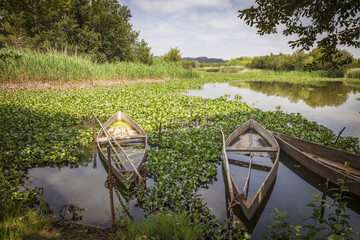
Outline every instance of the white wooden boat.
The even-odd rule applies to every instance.
[[[144,180],[139,173],[142,165],[146,158],[147,148],[147,135],[143,129],[133,120],[122,112],[120,110],[111,117],[103,124],[99,121],[98,121],[101,127],[96,139],[96,141],[100,156],[107,168],[109,163],[108,158],[110,154],[111,170],[113,175],[121,182],[127,185],[132,183],[138,178],[140,182]],[[129,144],[131,144],[131,150],[129,153],[128,148]],[[140,148],[136,148],[137,143]],[[133,149],[136,149],[135,154]],[[109,154],[107,151],[109,149]]]
[[[224,168],[226,176],[226,180],[229,187],[229,193],[231,202],[230,207],[240,206],[244,214],[248,220],[251,220],[259,206],[265,197],[276,176],[279,163],[279,155],[280,149],[278,144],[274,137],[270,133],[254,120],[251,119],[235,130],[225,141],[225,137],[223,133],[223,146],[222,151]],[[248,196],[250,181],[252,170],[265,172],[263,180],[256,190],[253,196]],[[245,168],[247,171],[247,176],[241,176],[244,181],[238,182],[237,181],[238,176],[232,175],[230,169],[230,167]],[[248,161],[232,160],[228,158],[235,158],[231,154],[239,155],[240,157],[247,156]],[[239,186],[243,186],[242,190],[240,190]]]

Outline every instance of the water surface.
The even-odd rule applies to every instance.
[[[187,95],[199,96],[206,98],[216,98],[226,95],[230,99],[234,99],[237,94],[251,106],[266,110],[276,110],[278,105],[285,112],[298,112],[308,119],[324,125],[337,133],[345,126],[346,130],[342,134],[360,137],[360,102],[355,99],[360,97],[358,86],[350,86],[342,82],[320,83],[316,85],[303,85],[284,83],[238,81],[229,83],[215,83],[205,84],[202,89],[187,91]],[[30,173],[34,186],[43,186],[45,197],[56,214],[62,205],[71,203],[86,209],[81,215],[83,216],[81,223],[105,227],[110,227],[109,206],[109,191],[104,186],[107,174],[97,154],[89,156],[87,164],[74,168],[67,167],[55,168],[50,167],[31,169]],[[282,211],[287,211],[292,218],[288,219],[291,225],[303,225],[301,220],[311,215],[312,209],[305,205],[314,199],[311,193],[322,194],[325,181],[302,167],[286,154],[281,153],[278,173],[274,183],[252,221],[247,221],[238,209],[234,210],[236,221],[253,235],[252,239],[261,239],[268,226],[275,225],[270,214],[275,213],[275,207]],[[219,163],[216,181],[207,188],[200,189],[199,193],[218,220],[222,221],[229,217],[228,206],[227,190],[223,175],[222,165]],[[347,213],[351,215],[350,223],[356,231],[360,231],[360,198],[355,198],[351,203]],[[145,214],[143,210],[135,206],[135,201],[131,201],[132,194],[128,192],[122,192],[121,200],[125,203],[129,201],[130,214],[136,219],[141,219]],[[115,205],[122,207],[115,193],[114,195]],[[148,178],[147,186],[152,185],[152,180]],[[263,173],[254,171],[254,175]],[[256,181],[255,177],[250,180]]]
[[[267,111],[275,111],[278,107],[285,112],[294,113],[299,113],[310,121],[315,121],[333,130],[336,134],[340,132],[344,126],[346,127],[342,135],[360,137],[360,101],[356,100],[360,95],[360,86],[355,84],[351,85],[341,81],[333,82],[322,82],[315,84],[300,84],[277,82],[239,81],[235,81],[228,83],[212,83],[204,84],[202,89],[189,90],[185,93],[188,95],[214,99],[222,96],[226,96],[233,101],[236,95],[241,96],[243,101],[254,107]]]

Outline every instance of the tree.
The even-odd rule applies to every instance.
[[[344,57],[342,53],[338,48],[339,45],[360,48],[360,14],[360,0],[319,0],[309,1],[287,0],[255,0],[257,6],[251,6],[249,9],[239,10],[239,18],[244,20],[248,25],[257,27],[259,35],[278,33],[277,27],[282,26],[286,27],[281,32],[286,36],[295,35],[299,36],[297,40],[288,42],[292,48],[300,47],[303,50],[310,50],[315,45],[323,51],[321,57],[318,61],[331,63],[332,67],[336,69],[340,66],[351,63],[351,59]]]
[[[151,63],[153,57],[150,53],[150,49],[144,41],[138,41],[139,32],[133,30],[130,22],[131,14],[128,7],[119,3],[118,0],[50,0],[1,0],[0,9],[0,47],[9,47],[26,48],[45,51],[49,50],[53,50],[75,55],[80,54],[90,55],[93,60],[98,62],[113,61],[138,61],[147,63]]]
[[[163,55],[163,59],[166,61],[178,62],[182,60],[181,54],[180,52],[180,48],[179,50],[176,46],[175,48],[170,48],[169,52]]]

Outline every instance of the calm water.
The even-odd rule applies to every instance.
[[[76,204],[78,207],[86,209],[81,214],[83,219],[77,222],[86,224],[104,227],[111,227],[110,214],[110,205],[109,190],[103,186],[106,180],[107,174],[98,154],[95,154],[90,158],[88,163],[84,166],[80,166],[76,168],[65,167],[59,168],[48,167],[31,169],[30,173],[33,186],[42,186],[44,189],[44,197],[57,215],[62,205],[69,204]],[[126,189],[117,181],[116,185],[119,190],[121,200],[124,205],[129,201],[130,213],[134,219],[141,219],[145,214],[143,210],[134,206],[136,202],[131,200],[132,196],[131,191]],[[119,206],[122,210],[122,205],[114,191],[114,206]],[[148,185],[152,180],[148,180],[146,184]]]
[[[185,94],[210,98],[214,98],[230,94],[230,99],[234,99],[235,94],[241,95],[243,100],[253,107],[260,108],[264,110],[275,110],[279,104],[284,112],[299,112],[308,119],[315,121],[328,127],[338,133],[344,126],[346,128],[342,135],[350,135],[360,137],[360,102],[354,99],[360,97],[358,86],[349,87],[341,83],[331,83],[325,86],[308,86],[267,83],[243,82],[234,82],[230,83],[223,83],[205,84],[202,90],[190,90]],[[81,223],[106,227],[110,227],[109,208],[109,191],[103,186],[106,179],[106,172],[97,154],[89,156],[88,163],[77,168],[64,167],[60,169],[56,168],[39,168],[30,170],[32,185],[44,187],[45,197],[56,214],[62,205],[71,203],[86,209],[81,215],[83,216]],[[261,239],[267,227],[274,224],[270,214],[275,212],[274,207],[282,211],[287,211],[292,218],[288,219],[291,224],[302,224],[301,220],[311,215],[312,209],[305,205],[314,199],[310,193],[321,193],[325,181],[299,166],[293,159],[282,153],[280,157],[280,162],[277,177],[267,197],[251,222],[245,220],[240,211],[235,210],[235,216],[238,223],[252,233],[253,239]],[[224,183],[222,165],[218,166],[217,180],[206,189],[200,189],[199,192],[215,216],[221,221],[228,217],[228,201],[226,193],[227,189]],[[356,231],[360,231],[360,199],[356,198],[352,202],[348,212],[352,219],[350,223]],[[123,203],[130,201],[130,214],[136,219],[141,219],[145,214],[142,209],[135,207],[130,194],[124,188],[121,197]],[[122,206],[114,193],[115,205]],[[149,179],[146,184],[151,186],[153,180]]]
[[[193,90],[187,91],[186,95],[199,96],[205,98],[218,98],[226,94],[230,95],[229,99],[234,99],[235,95],[240,95],[243,101],[254,107],[267,111],[269,110],[274,111],[278,105],[283,111],[291,113],[300,113],[309,120],[314,121],[331,129],[336,133],[339,133],[343,127],[347,127],[341,135],[346,135],[360,137],[360,102],[355,99],[360,97],[360,85],[347,85],[343,82],[322,82],[322,86],[285,83],[245,81],[235,81],[230,83],[209,83],[204,85],[202,89]]]

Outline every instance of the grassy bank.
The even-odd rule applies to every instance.
[[[310,72],[300,71],[278,71],[254,69],[245,69],[236,72],[236,73],[211,72],[203,72],[204,76],[205,77],[217,79],[240,80],[266,81],[277,81],[297,83],[319,82],[322,81],[339,81],[356,82],[360,82],[360,78],[356,75],[356,71],[354,71],[353,78],[334,78],[329,76],[327,71],[314,71]]]
[[[155,59],[154,64],[148,65],[139,63],[125,62],[97,64],[85,58],[79,57],[69,57],[65,55],[57,53],[47,54],[39,53],[31,51],[21,51],[9,49],[0,49],[0,78],[2,84],[9,83],[50,82],[61,84],[61,83],[86,81],[91,82],[99,80],[106,81],[128,79],[154,79],[196,77],[197,73],[186,70],[180,65],[166,62],[160,59]]]

